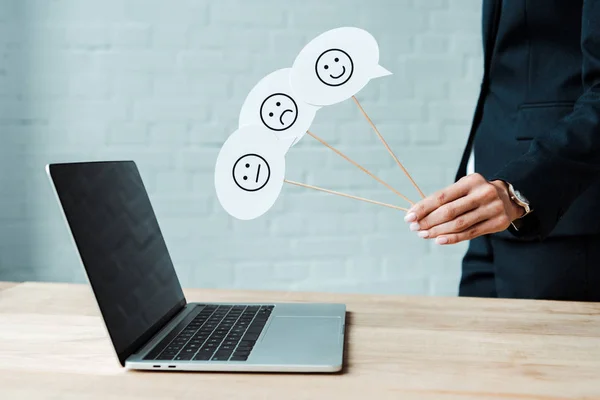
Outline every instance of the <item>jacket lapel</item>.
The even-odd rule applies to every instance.
[[[484,47],[484,57],[485,75],[489,72],[492,56],[494,51],[494,47],[497,35],[500,15],[500,11],[502,4],[502,0],[483,0],[482,15],[482,31]]]

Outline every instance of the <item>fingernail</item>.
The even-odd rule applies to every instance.
[[[404,218],[405,222],[412,222],[416,220],[416,214],[412,212],[409,212]]]
[[[420,225],[418,223],[414,222],[410,224],[409,228],[410,230],[415,232],[419,230],[420,230]]]
[[[445,237],[439,237],[436,239],[436,243],[440,245],[446,244],[448,243],[448,239]]]
[[[422,238],[427,238],[429,236],[429,232],[427,231],[419,231],[418,234],[419,237]]]

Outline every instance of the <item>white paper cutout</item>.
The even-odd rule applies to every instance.
[[[302,137],[310,127],[315,117],[317,111],[320,107],[306,103],[295,95],[290,84],[290,76],[291,68],[285,68],[274,71],[260,80],[249,93],[242,106],[239,117],[239,126],[262,124],[276,135],[286,151]]]
[[[319,106],[325,106],[334,104],[347,100],[364,88],[371,79],[391,75],[391,72],[379,65],[379,45],[373,36],[363,29],[352,27],[343,27],[330,30],[318,36],[308,43],[300,52],[294,62],[290,76],[291,87],[298,97],[307,103]]]
[[[214,182],[217,196],[220,203],[227,213],[236,218],[243,220],[248,220],[256,218],[268,211],[275,203],[281,191],[284,182],[285,170],[285,157],[281,145],[273,133],[267,129],[262,125],[245,125],[231,134],[222,147],[216,160]]]

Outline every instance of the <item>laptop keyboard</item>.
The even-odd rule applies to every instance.
[[[177,360],[226,361],[246,361],[263,329],[274,307],[269,305],[201,305],[202,309],[178,334],[169,335],[150,352],[144,359],[149,360]]]

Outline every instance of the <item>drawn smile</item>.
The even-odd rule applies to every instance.
[[[338,79],[342,77],[346,72],[346,70],[345,66],[342,66],[343,70],[343,71],[340,75],[336,76],[334,76],[330,74],[330,77],[334,79]]]
[[[279,119],[281,124],[281,125],[285,125],[283,121],[283,116],[288,112],[292,112],[293,114],[293,110],[289,109],[285,109],[287,110],[284,110],[281,114]]]

